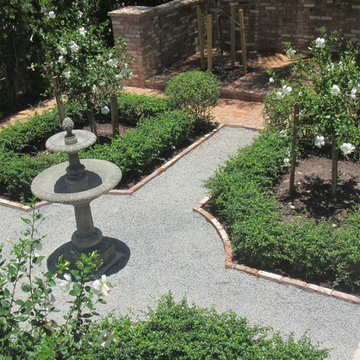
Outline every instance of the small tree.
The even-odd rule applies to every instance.
[[[38,31],[46,43],[46,50],[45,70],[48,75],[58,77],[60,89],[67,94],[69,100],[79,102],[86,109],[91,130],[96,134],[95,115],[95,108],[101,104],[109,101],[109,97],[121,88],[123,80],[131,76],[131,72],[126,61],[126,56],[124,50],[126,45],[120,38],[114,48],[108,48],[106,44],[105,35],[107,23],[95,25],[90,22],[91,12],[90,0],[82,0],[73,4],[69,11],[59,14],[55,10],[44,9],[45,21]]]
[[[307,130],[308,135],[314,136],[314,145],[320,148],[327,142],[332,146],[332,184],[331,193],[334,200],[336,195],[337,173],[337,166],[340,148],[345,156],[352,153],[360,143],[360,120],[358,111],[360,104],[360,69],[356,62],[359,50],[350,42],[345,43],[338,32],[327,33],[325,29],[321,29],[321,36],[312,42],[310,49],[311,57],[305,59],[300,55],[296,58],[296,51],[291,48],[290,44],[287,44],[287,54],[293,61],[293,67],[296,80],[291,86],[283,84],[283,89],[274,93],[267,101],[266,108],[269,114],[273,111],[287,113],[282,107],[275,102],[292,104],[297,100],[301,105],[299,128]],[[275,121],[273,125],[278,128],[285,125]]]

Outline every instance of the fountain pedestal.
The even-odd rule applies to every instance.
[[[100,272],[103,273],[112,266],[122,257],[122,253],[116,251],[114,244],[102,236],[101,230],[95,227],[91,213],[90,202],[111,189],[118,184],[122,176],[121,170],[115,165],[105,160],[91,159],[84,159],[80,161],[78,154],[80,150],[92,145],[96,140],[96,136],[91,132],[84,130],[73,130],[74,124],[70,118],[66,118],[63,123],[64,132],[56,134],[48,139],[46,143],[47,149],[54,152],[66,152],[69,156],[69,162],[62,163],[51,167],[36,176],[31,185],[32,193],[38,198],[51,202],[73,205],[74,209],[77,228],[71,237],[71,246],[63,256],[73,264],[80,258],[82,252],[87,254],[97,250],[102,266]]]

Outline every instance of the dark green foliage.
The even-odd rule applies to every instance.
[[[193,120],[182,111],[177,110],[163,113],[151,118],[142,119],[138,124],[136,131],[128,131],[123,138],[115,138],[110,145],[97,145],[92,149],[81,154],[81,156],[89,158],[105,159],[114,163],[119,166],[124,173],[131,172],[137,174],[141,173],[152,165],[163,161],[165,156],[184,143],[192,133]]]
[[[209,72],[193,71],[181,73],[170,79],[166,88],[165,92],[174,108],[183,109],[188,112],[194,117],[199,118],[209,117],[209,108],[216,105],[220,95],[220,90],[218,81],[215,75]]]
[[[359,277],[360,273],[360,209],[356,210],[346,221],[346,225],[335,231],[328,222],[321,222],[317,225],[300,219],[292,223],[285,223],[281,222],[276,200],[269,194],[274,183],[284,172],[283,160],[286,156],[287,148],[286,139],[268,131],[261,134],[253,144],[240,150],[237,156],[229,160],[222,168],[217,171],[216,175],[207,181],[207,186],[210,190],[218,213],[227,224],[236,256],[239,262],[262,269],[274,271],[282,269],[294,276],[306,280],[320,283],[325,281],[335,287],[352,291],[358,291],[360,287]]]
[[[119,121],[123,124],[132,126],[136,126],[139,120],[144,117],[149,117],[153,116],[170,109],[169,103],[167,99],[153,96],[141,95],[135,95],[129,93],[121,92],[118,96],[117,100],[119,109]]]
[[[85,358],[90,360],[101,359],[157,359],[168,360],[172,359],[181,360],[219,359],[228,360],[234,359],[251,360],[258,360],[262,359],[273,360],[287,359],[318,360],[327,358],[328,352],[313,345],[307,337],[302,337],[299,341],[295,341],[292,336],[285,340],[278,334],[268,329],[250,326],[246,318],[241,318],[233,312],[219,314],[213,309],[202,309],[195,306],[188,306],[186,299],[177,304],[170,294],[161,298],[156,309],[151,309],[140,318],[135,320],[126,317],[112,318],[102,321],[101,328],[109,332],[106,346],[93,348],[81,354],[81,358]],[[99,335],[99,325],[94,330],[93,336]]]
[[[141,174],[152,166],[162,161],[177,148],[183,145],[192,133],[193,125],[194,120],[180,110],[170,112],[166,112],[155,117],[151,118],[143,119],[139,122],[136,130],[127,132],[123,138],[115,138],[111,144],[107,145],[96,145],[91,149],[80,153],[81,158],[95,158],[108,160],[118,165],[124,173]],[[21,154],[9,150],[4,146],[0,154],[0,189],[13,199],[25,201],[31,196],[30,185],[35,176],[44,169],[56,164],[67,160],[66,154],[56,154],[44,155],[33,157],[27,154]]]

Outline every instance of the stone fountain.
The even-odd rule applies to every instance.
[[[101,230],[94,226],[90,205],[90,202],[111,189],[118,184],[122,176],[121,170],[111,162],[97,159],[84,159],[80,162],[78,154],[80,150],[86,148],[95,143],[96,137],[93,133],[85,130],[73,130],[74,124],[70,118],[65,118],[63,125],[64,131],[54,135],[47,140],[46,147],[50,152],[63,152],[68,154],[69,162],[60,163],[45,170],[36,176],[31,185],[31,191],[36,197],[50,202],[74,205],[76,224],[77,228],[72,236],[70,245],[63,257],[73,264],[80,258],[81,253],[89,253],[97,249],[102,265],[99,273],[104,273],[120,259],[123,254],[115,249],[114,244],[107,238],[103,238]]]

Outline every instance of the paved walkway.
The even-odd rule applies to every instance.
[[[128,308],[141,309],[154,305],[161,294],[171,291],[177,300],[186,295],[189,301],[203,307],[213,306],[219,311],[233,310],[240,315],[247,317],[252,324],[270,326],[286,335],[293,331],[298,339],[307,329],[313,341],[320,341],[323,347],[333,348],[331,360],[351,360],[359,342],[360,306],[337,299],[303,291],[292,286],[282,285],[233,270],[224,268],[224,253],[223,246],[214,228],[199,214],[191,210],[207,193],[202,184],[228,156],[235,153],[239,147],[245,146],[251,142],[257,132],[241,128],[225,127],[212,137],[132,195],[105,195],[92,202],[92,207],[95,225],[102,229],[105,235],[114,238],[116,242],[128,255],[128,260],[108,277],[115,286],[107,300],[107,305],[98,307],[103,315],[109,312],[126,313]],[[75,221],[72,207],[59,204],[51,204],[40,209],[46,218],[40,230],[48,235],[43,241],[43,255],[49,257],[61,246],[69,240],[75,228]],[[24,213],[16,209],[0,207],[0,238],[16,239],[23,228],[21,217]],[[64,295],[56,288],[55,293],[58,307],[66,308]],[[5,243],[4,252],[9,251],[9,244]],[[46,269],[45,264],[37,271]]]

